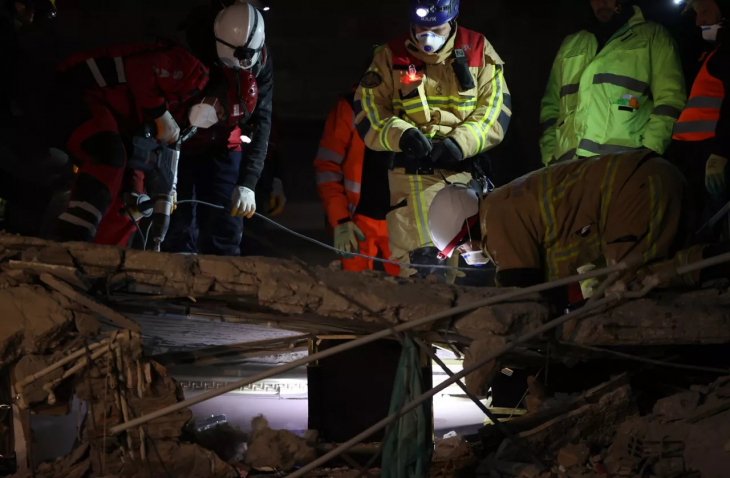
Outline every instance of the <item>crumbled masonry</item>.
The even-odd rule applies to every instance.
[[[291,261],[258,257],[218,257],[169,255],[76,243],[62,244],[0,234],[0,363],[13,369],[17,407],[40,413],[62,413],[73,394],[90,404],[80,441],[70,456],[38,466],[35,477],[144,476],[147,470],[178,477],[239,476],[239,471],[209,450],[183,441],[183,428],[192,415],[187,408],[115,437],[107,436],[108,428],[183,400],[182,391],[164,367],[144,356],[139,327],[132,318],[152,307],[174,313],[184,306],[192,315],[209,307],[230,322],[263,322],[300,333],[361,335],[383,329],[383,321],[394,325],[502,293],[500,289],[448,286],[372,273],[359,274],[314,267]],[[621,376],[556,406],[533,380],[528,401],[530,412],[507,423],[547,463],[555,463],[555,471],[544,470],[532,475],[533,465],[507,446],[483,463],[461,440],[447,451],[442,444],[440,472],[473,463],[477,476],[594,476],[597,465],[591,461],[600,454],[601,466],[633,471],[638,462],[624,441],[650,443],[644,454],[662,434],[673,437],[673,458],[651,464],[655,476],[670,476],[670,470],[700,470],[702,477],[715,477],[713,465],[729,459],[730,378],[658,400],[651,416],[638,416],[635,395],[625,376]],[[730,296],[720,289],[696,291],[666,291],[595,314],[554,339],[592,346],[674,346],[730,343]],[[429,342],[449,342],[466,354],[466,362],[479,359],[523,332],[535,329],[550,318],[549,307],[537,295],[529,298],[473,310],[454,321],[443,321],[416,331]],[[307,442],[285,431],[274,431],[261,424],[250,436],[245,462],[254,468],[290,469],[317,456]],[[536,354],[535,348],[521,347],[466,380],[469,390],[477,394],[504,365],[543,363],[545,358]],[[116,332],[99,333],[102,323],[115,325]],[[348,476],[345,471],[334,471],[313,476]],[[571,359],[596,357],[584,351]],[[704,456],[699,448],[703,442],[708,450]],[[32,476],[29,469],[15,476]]]

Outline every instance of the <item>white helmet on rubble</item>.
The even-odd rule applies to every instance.
[[[439,257],[442,261],[452,256],[454,251],[468,240],[469,231],[479,220],[479,194],[475,189],[463,184],[450,184],[436,194],[431,204],[428,215],[428,224],[432,242],[439,250]],[[468,263],[475,265],[486,263],[486,258],[482,259],[481,250],[474,253],[461,254]]]
[[[260,59],[265,40],[264,20],[261,13],[248,3],[237,2],[224,9],[217,15],[214,25],[214,32],[217,44],[217,52],[220,59],[227,67],[239,69],[251,69]]]

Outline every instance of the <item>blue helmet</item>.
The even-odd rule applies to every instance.
[[[458,14],[459,10],[459,0],[409,0],[409,5],[411,12],[411,19],[413,24],[423,27],[432,27],[442,25],[447,23],[454,19]]]

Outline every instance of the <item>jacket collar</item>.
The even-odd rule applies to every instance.
[[[617,37],[623,35],[627,31],[638,26],[646,23],[646,20],[641,9],[637,6],[633,6],[634,14],[629,20],[626,24],[625,24],[613,35],[609,41]]]
[[[411,28],[411,34],[405,43],[406,49],[411,56],[427,64],[431,64],[433,65],[443,63],[453,54],[456,36],[458,30],[458,26],[456,22],[454,22],[451,34],[446,43],[438,52],[432,53],[425,53],[420,49],[418,41],[416,40],[413,28]]]

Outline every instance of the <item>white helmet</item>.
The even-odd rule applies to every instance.
[[[259,60],[265,41],[264,20],[262,14],[251,5],[247,3],[237,2],[224,9],[217,15],[214,25],[214,32],[217,43],[217,52],[220,59],[227,67],[239,69],[251,69]]]
[[[428,224],[432,242],[440,251],[439,258],[443,260],[452,256],[454,250],[463,243],[469,231],[479,220],[479,197],[476,191],[463,184],[450,184],[436,194],[431,204],[428,215]]]

